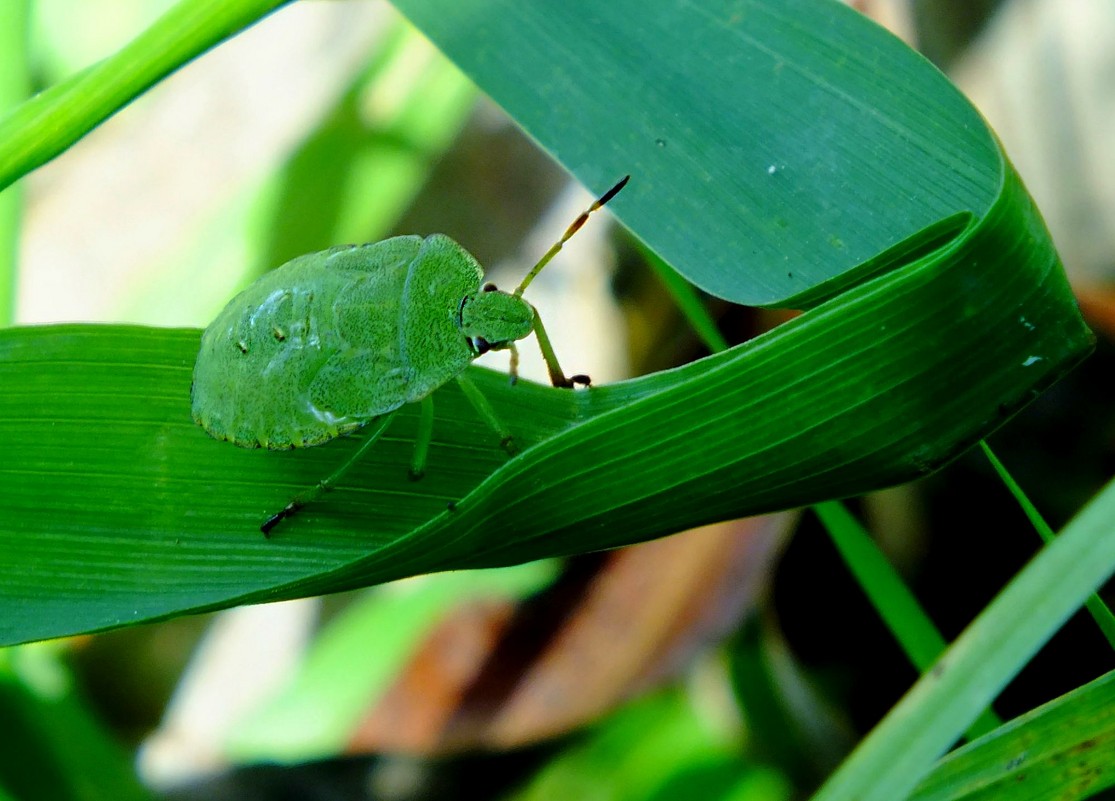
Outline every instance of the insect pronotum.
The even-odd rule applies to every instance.
[[[280,450],[318,445],[368,426],[364,442],[345,463],[262,522],[263,534],[333,487],[385,431],[395,411],[407,403],[420,402],[419,426],[410,471],[414,479],[422,476],[433,431],[432,392],[454,377],[480,416],[494,429],[507,453],[515,453],[511,434],[464,371],[474,358],[492,349],[511,351],[511,382],[517,379],[518,353],[514,344],[534,331],[554,387],[589,385],[587,375],[564,375],[536,309],[522,298],[524,290],[595,211],[612,199],[628,181],[627,175],[583,212],[532,268],[512,294],[483,281],[483,268],[463,247],[444,235],[401,236],[366,245],[336,247],[296,258],[261,277],[229,302],[203,333],[191,390],[193,419],[213,437],[244,447]]]

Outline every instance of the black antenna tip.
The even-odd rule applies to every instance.
[[[617,193],[623,189],[630,179],[631,175],[626,175],[615,185],[604,194],[600,198],[597,203],[600,207],[610,201]]]

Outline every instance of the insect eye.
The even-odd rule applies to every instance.
[[[489,342],[482,337],[474,337],[471,341],[474,349],[479,356],[489,351],[491,347]]]
[[[482,292],[490,292],[497,291],[497,287],[494,283],[488,282],[490,283],[485,283],[482,287]]]

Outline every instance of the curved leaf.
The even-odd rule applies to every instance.
[[[1028,240],[987,242],[1006,256],[997,270],[974,275],[951,252],[923,259],[851,290],[752,342],[673,371],[577,393],[525,384],[510,388],[499,374],[473,367],[471,373],[527,449],[509,462],[453,386],[437,391],[438,421],[426,480],[410,484],[404,475],[417,417],[408,409],[339,490],[291,521],[279,539],[267,542],[256,531],[262,517],[323,476],[357,444],[350,439],[299,452],[244,451],[209,439],[190,421],[188,392],[197,332],[118,327],[66,326],[0,331],[0,431],[7,446],[0,487],[0,569],[9,578],[0,589],[0,641],[15,641],[99,628],[221,605],[331,591],[441,569],[498,565],[642,541],[706,522],[853,495],[925,474],[956,455],[1024,404],[1078,359],[1089,342],[1058,269],[1033,259]],[[941,319],[952,319],[951,336],[937,336]],[[1023,312],[1003,297],[1024,297]]]
[[[357,443],[350,438],[299,453],[250,452],[210,440],[189,421],[188,392],[197,332],[116,327],[66,326],[0,332],[0,477],[0,641],[11,643],[240,603],[326,592],[428,571],[498,565],[637,542],[712,521],[858,494],[928,473],[988,434],[1084,356],[1092,345],[1039,216],[987,129],[938,73],[875,27],[828,1],[724,2],[714,9],[676,1],[631,13],[630,1],[587,6],[554,20],[527,4],[461,2],[432,16],[418,0],[399,3],[558,156],[594,185],[632,171],[632,185],[613,205],[634,232],[700,284],[755,302],[798,301],[813,308],[769,335],[679,369],[582,393],[507,382],[477,367],[470,371],[525,449],[509,461],[453,385],[438,391],[435,440],[424,482],[404,478],[417,416],[407,409],[340,489],[294,518],[274,542],[258,536],[260,520],[336,467]],[[777,144],[802,164],[758,148]]]

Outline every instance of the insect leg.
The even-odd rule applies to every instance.
[[[270,537],[270,533],[278,523],[294,514],[300,509],[334,488],[339,481],[378,439],[386,429],[394,414],[390,413],[378,418],[370,424],[364,440],[354,454],[332,473],[312,487],[292,499],[283,509],[267,518],[261,526],[261,530],[265,537]]]
[[[589,377],[579,374],[566,378],[558,362],[556,354],[536,309],[534,309],[534,330],[541,352],[546,363],[552,385],[556,387],[572,388],[577,384],[587,386],[591,383]]]
[[[515,385],[518,379],[519,355],[518,349],[514,342],[509,342],[506,347],[510,352],[510,365],[509,369],[510,377],[510,384]]]
[[[408,476],[413,482],[423,477],[433,430],[433,400],[432,395],[428,395],[420,401],[418,429],[416,437],[412,463]]]
[[[496,414],[484,395],[465,374],[457,375],[457,380],[463,392],[480,416],[500,437],[500,444],[509,455],[514,455],[517,451],[512,435]]]

